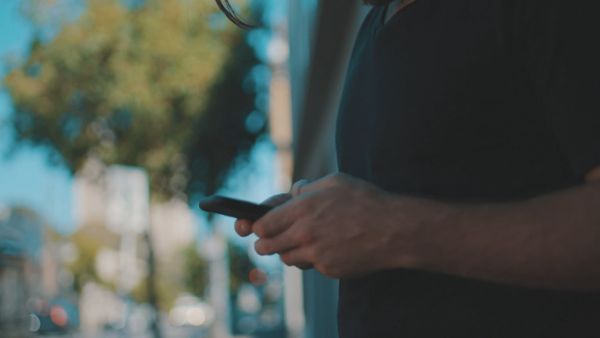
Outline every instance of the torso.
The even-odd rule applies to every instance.
[[[360,32],[349,69],[338,122],[337,146],[340,171],[362,178],[390,192],[460,203],[506,202],[524,199],[578,184],[560,150],[554,135],[541,115],[541,108],[534,98],[529,81],[519,63],[504,27],[509,25],[499,13],[502,1],[484,0],[471,1],[419,0],[385,19],[382,8],[376,8],[370,14]],[[421,337],[576,337],[574,333],[591,331],[600,337],[600,299],[595,296],[525,289],[414,271],[397,270],[377,273],[366,277],[340,281],[340,334],[342,338]]]

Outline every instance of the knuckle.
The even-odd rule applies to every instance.
[[[345,178],[343,174],[337,173],[332,175],[331,179],[333,183],[338,184],[343,183],[345,180]]]
[[[339,274],[339,269],[333,265],[329,264],[324,264],[322,265],[321,266],[321,272],[325,275],[329,277],[337,277],[341,274]]]
[[[308,260],[312,262],[316,262],[318,261],[319,253],[317,248],[313,247],[310,247],[306,249],[306,253]]]
[[[280,254],[280,258],[283,263],[288,266],[291,266],[292,264],[292,258],[290,254],[288,253],[282,253],[284,254]]]

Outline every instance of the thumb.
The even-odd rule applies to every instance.
[[[235,223],[235,229],[238,234],[243,237],[249,236],[253,231],[252,227],[254,223],[248,220],[238,219]],[[291,198],[291,194],[278,194],[271,197],[261,203],[261,204],[276,207],[286,202]]]
[[[292,198],[292,195],[288,193],[283,193],[285,194],[280,194],[272,196],[266,200],[261,203],[261,204],[270,206],[275,207],[279,206],[279,205],[283,204]]]

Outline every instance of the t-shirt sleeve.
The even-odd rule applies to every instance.
[[[558,0],[536,1],[527,0],[523,3],[535,4],[535,8],[528,8],[526,38],[529,66],[535,91],[546,112],[545,117],[555,132],[562,150],[576,176],[583,177],[591,170],[600,165],[600,22],[595,1],[572,1]]]

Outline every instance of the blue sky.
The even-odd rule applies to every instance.
[[[0,204],[26,206],[35,210],[48,220],[54,227],[61,231],[68,231],[73,228],[72,203],[72,179],[69,174],[64,168],[49,166],[46,161],[47,152],[43,149],[25,146],[11,156],[6,157],[12,138],[10,131],[4,123],[12,114],[12,109],[10,98],[0,86],[0,128]],[[2,60],[2,66],[0,70],[0,77],[4,77],[6,71],[4,60],[8,57],[21,59],[25,58],[32,31],[27,19],[23,17],[19,11],[20,0],[0,0],[0,56]]]

